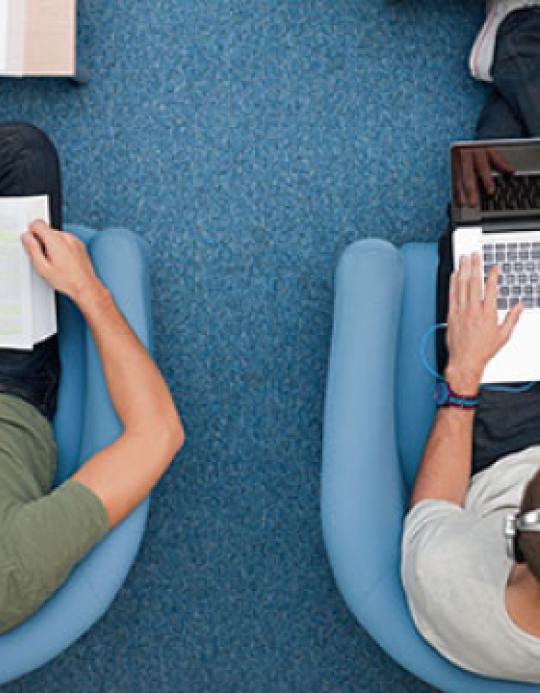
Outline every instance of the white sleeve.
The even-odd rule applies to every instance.
[[[476,511],[442,500],[424,500],[417,504],[405,518],[402,543],[401,576],[412,618],[418,631],[439,653],[460,666],[478,672],[494,672],[494,655],[507,634],[501,634],[496,643],[491,639],[486,640],[485,634],[500,631],[500,620],[497,612],[501,605],[500,587],[508,571],[508,562],[505,558],[500,512],[483,515]]]
[[[427,499],[420,502],[411,509],[405,518],[402,542],[401,575],[411,610],[416,611],[415,607],[427,606],[426,601],[433,586],[432,580],[436,580],[434,573],[441,562],[447,562],[456,550],[456,543],[461,543],[471,527],[471,513],[451,501]]]

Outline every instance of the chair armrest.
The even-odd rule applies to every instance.
[[[146,525],[149,503],[147,498],[87,556],[75,567],[67,581],[29,620],[0,637],[0,686],[47,663],[85,633],[105,612],[123,583],[137,553]],[[98,274],[111,290],[119,307],[145,346],[151,346],[150,289],[146,255],[143,241],[130,231],[115,229],[97,233],[84,227],[72,226],[68,228],[87,243]],[[86,359],[84,428],[80,458],[83,461],[113,440],[122,430],[109,397],[103,375],[100,360],[90,335],[86,334],[87,350]],[[72,377],[84,369],[77,352],[64,352],[64,357],[77,359],[77,367],[72,369]],[[79,314],[70,325],[71,329],[88,331]],[[75,306],[66,300],[60,303],[60,310],[77,312]],[[68,453],[73,453],[79,448],[75,434],[68,446]],[[70,389],[67,400],[74,392]],[[56,425],[64,425],[61,419]]]
[[[406,495],[396,448],[394,414],[394,372],[403,283],[402,259],[398,250],[386,241],[368,239],[351,244],[341,257],[336,273],[334,323],[325,403],[321,507],[324,539],[337,584],[348,605],[362,623],[372,613],[364,608],[369,593],[385,573],[399,571],[400,544]]]

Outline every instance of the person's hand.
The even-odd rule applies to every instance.
[[[524,307],[519,301],[507,314],[502,324],[497,323],[497,279],[499,271],[497,264],[492,267],[485,286],[484,296],[482,300],[482,287],[483,279],[479,254],[475,253],[471,257],[461,256],[458,271],[454,271],[450,278],[447,341],[449,356],[446,378],[453,390],[461,394],[475,393],[478,389],[484,369],[487,363],[508,341]]]
[[[43,221],[39,220],[32,223],[27,232],[22,235],[21,239],[37,273],[42,277],[55,289],[76,301],[89,290],[100,285],[85,246],[77,237],[69,233],[52,229]]]
[[[476,208],[480,203],[480,184],[488,195],[493,195],[495,191],[495,184],[492,172],[497,171],[503,174],[512,174],[516,172],[507,160],[495,148],[465,147],[459,151],[459,157],[453,158],[454,173],[453,177],[454,185],[454,197],[455,203],[459,208],[467,207]]]

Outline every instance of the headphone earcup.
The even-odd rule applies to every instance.
[[[520,535],[518,531],[514,538],[514,558],[516,563],[521,564],[525,563],[526,561],[525,557],[519,546],[519,537]]]

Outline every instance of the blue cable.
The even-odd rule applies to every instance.
[[[420,349],[420,356],[423,364],[427,371],[437,380],[443,381],[444,377],[435,370],[429,363],[426,356],[427,344],[428,339],[439,329],[447,328],[447,323],[438,323],[431,326],[426,332],[421,340]],[[532,381],[523,385],[514,387],[491,385],[480,385],[480,389],[501,392],[517,393],[529,391],[536,383],[536,381]]]

